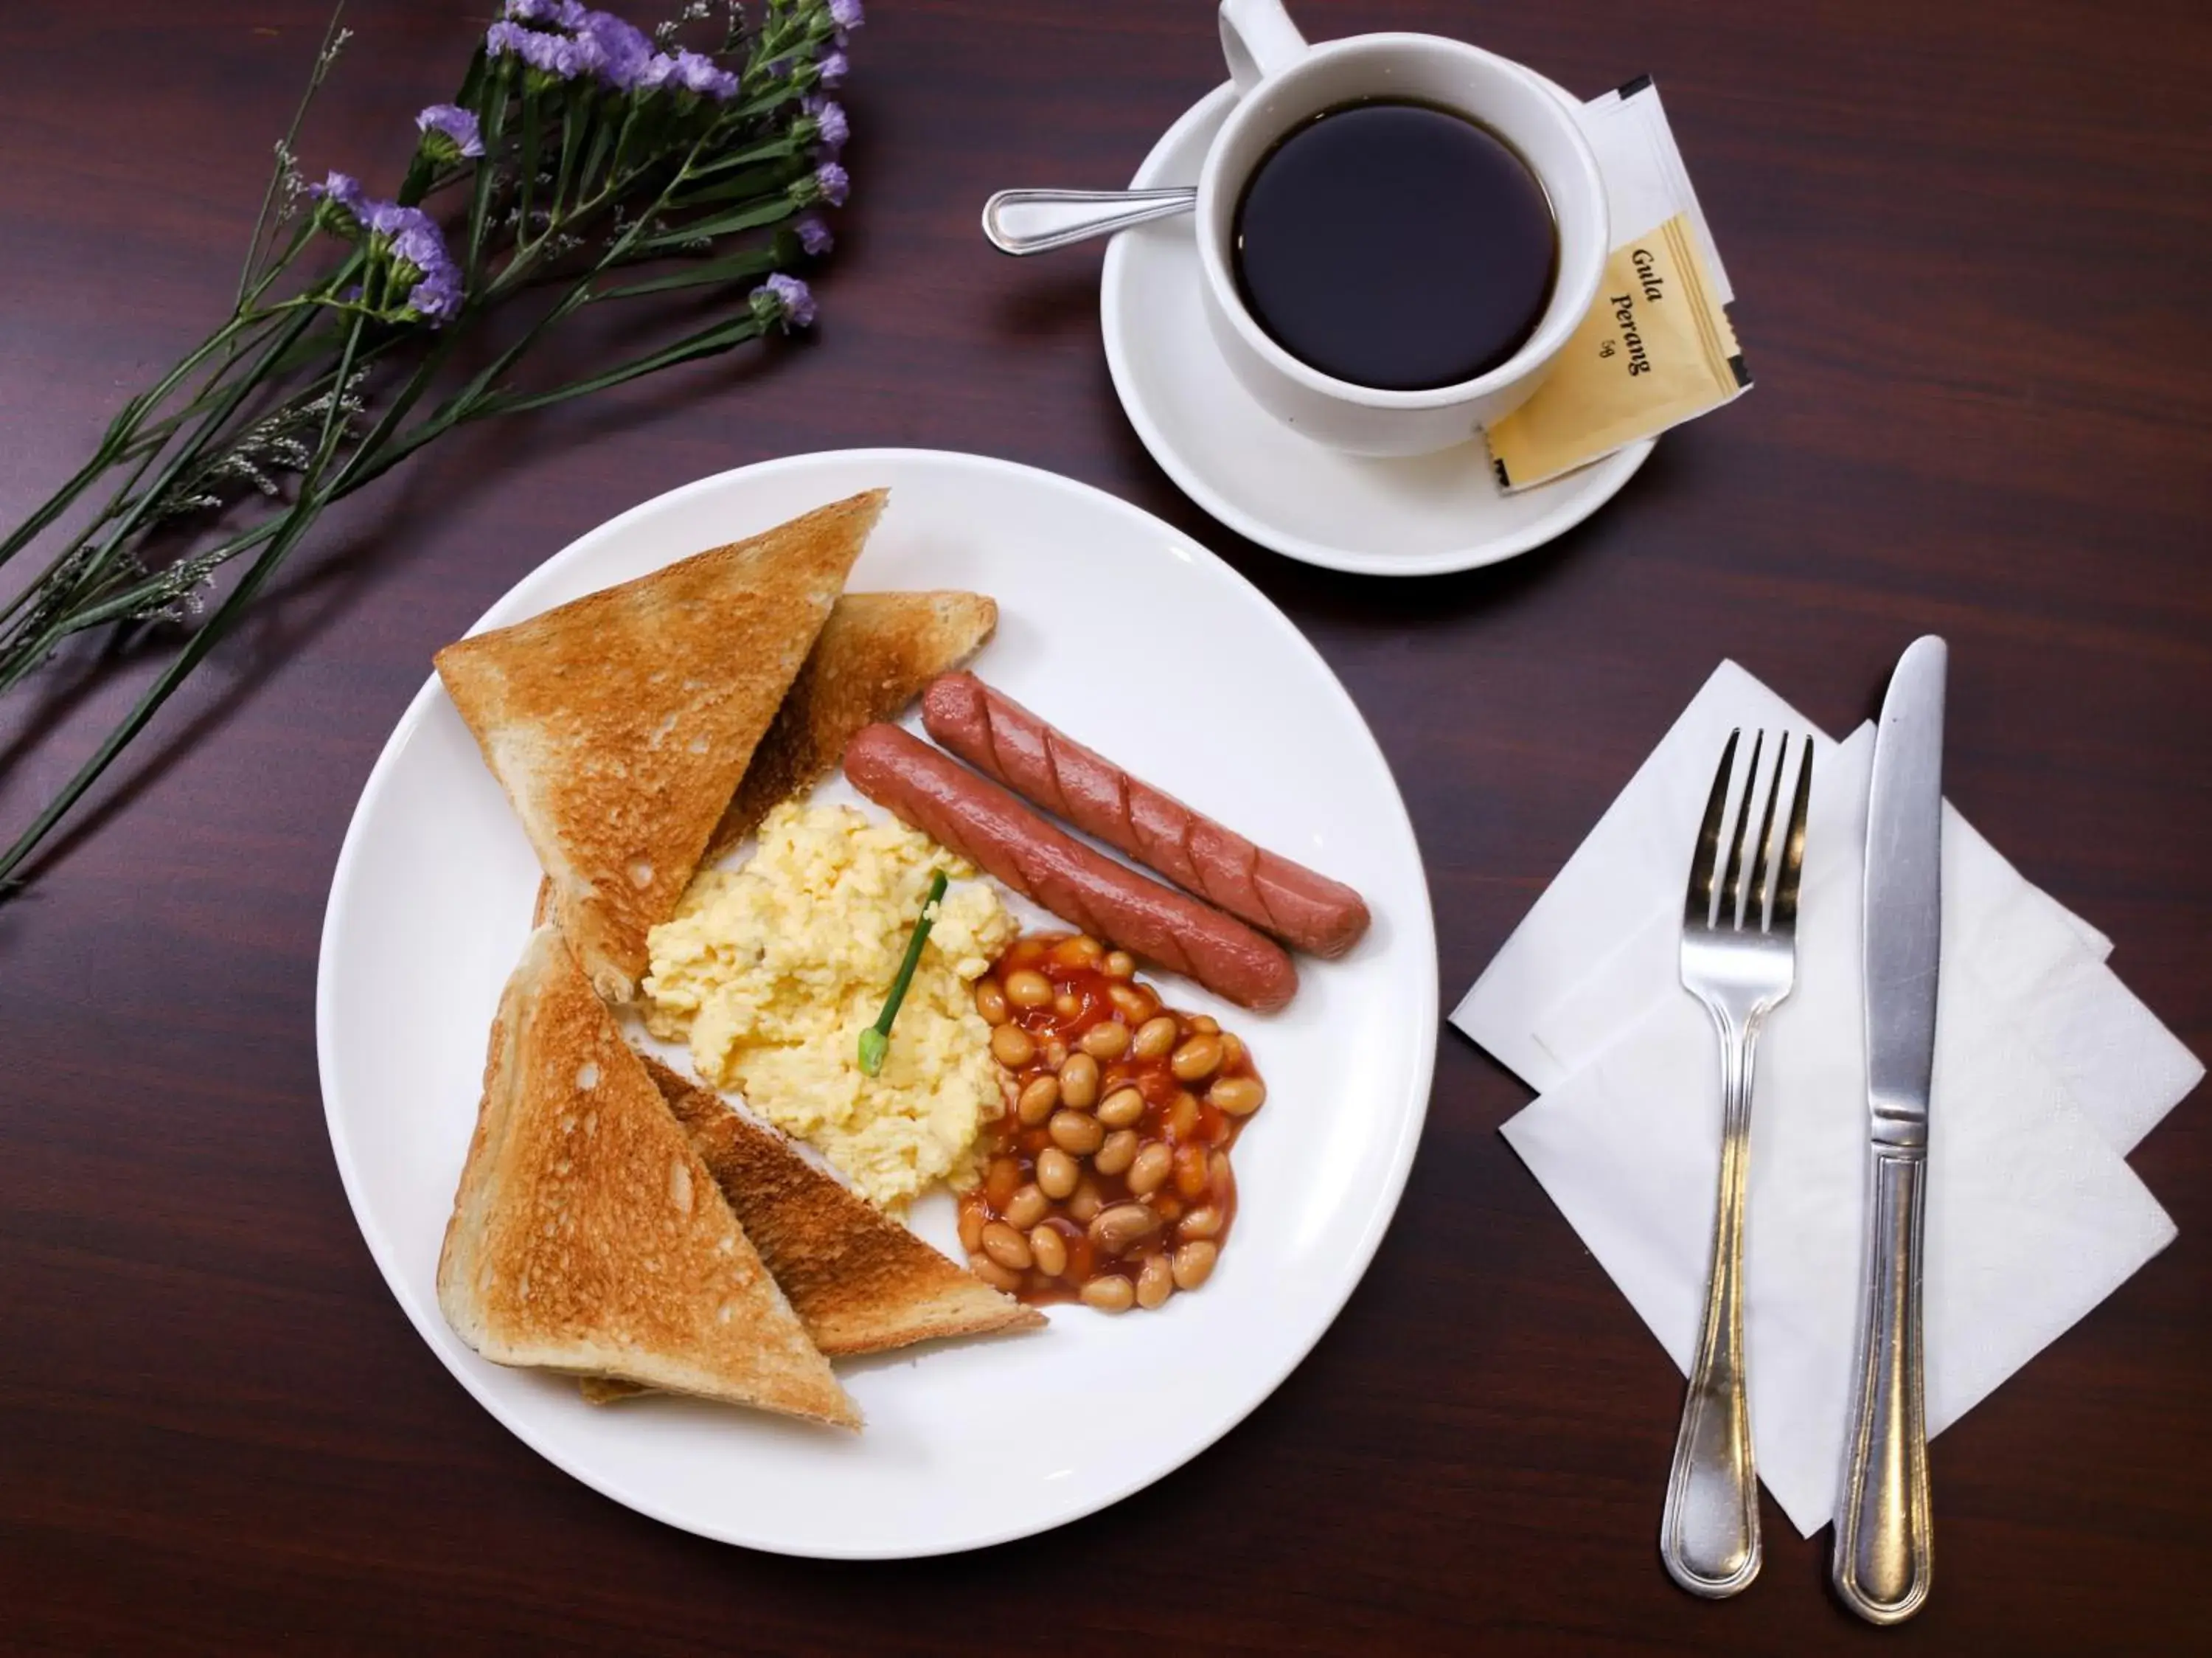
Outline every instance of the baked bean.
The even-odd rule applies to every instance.
[[[1084,1052],[1101,1061],[1109,1061],[1119,1058],[1128,1047],[1131,1037],[1129,1027],[1117,1020],[1109,1020],[1093,1026],[1078,1039],[1078,1046]]]
[[[1107,1311],[1156,1307],[1210,1280],[1231,1226],[1237,1197],[1226,1154],[1247,1117],[1267,1098],[1244,1043],[1212,1015],[1180,1014],[1139,978],[1133,957],[1085,934],[1018,938],[970,989],[996,1060],[1011,1072],[1008,1108],[992,1124],[980,1180],[961,1202],[957,1233],[977,1275],[1029,1302],[1075,1297]]]
[[[1027,1232],[1044,1218],[1049,1206],[1049,1199],[1034,1182],[1024,1185],[1016,1191],[1001,1211],[1007,1223],[1017,1229]]]
[[[994,1029],[990,1040],[991,1051],[998,1062],[1010,1070],[1018,1070],[1030,1063],[1036,1056],[1036,1044],[1029,1033],[1018,1026],[1011,1023],[1001,1023]]]
[[[1184,1198],[1194,1200],[1205,1193],[1210,1182],[1206,1148],[1195,1143],[1185,1143],[1176,1149],[1174,1162],[1174,1175],[1176,1189]]]
[[[976,1011],[986,1021],[994,1026],[1002,1024],[1009,1016],[1008,1004],[1002,988],[995,979],[987,977],[978,980],[974,988],[974,997]]]
[[[1079,1224],[1087,1227],[1105,1205],[1096,1182],[1087,1174],[1081,1177],[1066,1202],[1068,1216]]]
[[[1006,1222],[994,1220],[985,1227],[982,1238],[983,1253],[1000,1265],[1016,1272],[1025,1271],[1033,1264],[1033,1256],[1029,1242],[1022,1232]]]
[[[1155,1141],[1143,1147],[1127,1170],[1127,1183],[1132,1192],[1139,1197],[1149,1196],[1166,1182],[1172,1167],[1173,1154],[1164,1142]]]
[[[1203,1285],[1211,1276],[1218,1259],[1218,1247],[1212,1242],[1203,1239],[1184,1242],[1177,1247],[1172,1258],[1172,1277],[1176,1288],[1185,1290],[1194,1290]]]
[[[1109,1255],[1119,1255],[1149,1238],[1161,1228],[1160,1218],[1142,1204],[1127,1203],[1100,1210],[1087,1225],[1087,1235],[1097,1248]]]
[[[1178,1079],[1186,1082],[1195,1082],[1211,1075],[1221,1065],[1223,1056],[1222,1046],[1216,1035],[1203,1033],[1190,1037],[1175,1049],[1170,1058],[1170,1069]]]
[[[1225,1113],[1237,1117],[1248,1116],[1258,1108],[1265,1098],[1265,1087],[1256,1076],[1218,1077],[1209,1088],[1206,1097],[1209,1102]]]
[[[1094,1167],[1099,1173],[1109,1177],[1119,1175],[1128,1170],[1138,1154],[1139,1140],[1134,1130],[1125,1127],[1109,1134],[1092,1159]]]
[[[1087,1110],[1097,1102],[1099,1081],[1099,1067],[1097,1060],[1087,1052],[1075,1052],[1067,1056],[1059,1072],[1059,1083],[1061,1100],[1065,1105],[1078,1110]]]
[[[1087,935],[1079,934],[1059,942],[1050,952],[1054,962],[1069,967],[1090,967],[1098,965],[1104,954],[1103,947],[1097,940]]]
[[[1085,1284],[1080,1292],[1081,1301],[1095,1309],[1109,1313],[1126,1312],[1135,1303],[1134,1287],[1128,1279],[1119,1276],[1109,1276],[1093,1279]]]
[[[1126,1021],[1133,1025],[1139,1024],[1152,1016],[1157,1009],[1157,1002],[1142,991],[1127,984],[1116,983],[1109,985],[1108,992],[1109,999]]]
[[[1138,1276],[1134,1293],[1137,1305],[1148,1310],[1158,1308],[1173,1294],[1176,1286],[1171,1265],[1166,1254],[1154,1254],[1146,1259]]]
[[[1167,1056],[1176,1045],[1178,1033],[1176,1023],[1171,1015],[1162,1015],[1147,1020],[1135,1030],[1131,1052],[1139,1060],[1153,1060]]]
[[[1036,1076],[1023,1086],[1017,1101],[1017,1116],[1024,1125],[1034,1127],[1046,1120],[1060,1103],[1060,1079],[1049,1074]]]
[[[1132,1126],[1141,1119],[1146,1107],[1142,1094],[1135,1088],[1123,1087],[1111,1093],[1097,1107],[1097,1113],[1101,1122],[1111,1129],[1123,1129]]]
[[[1076,1189],[1081,1169],[1075,1159],[1055,1145],[1041,1150],[1036,1159],[1036,1183],[1048,1198],[1057,1200],[1066,1200]]]
[[[1104,1139],[1104,1131],[1095,1118],[1077,1111],[1064,1108],[1054,1112],[1046,1127],[1054,1145],[1064,1151],[1079,1156],[1087,1156],[1097,1150]]]
[[[1068,1257],[1066,1241],[1057,1229],[1047,1224],[1039,1224],[1030,1231],[1028,1240],[1036,1267],[1050,1277],[1058,1277],[1065,1274],[1068,1263]]]

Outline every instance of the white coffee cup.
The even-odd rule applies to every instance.
[[[1278,0],[1220,0],[1222,45],[1240,98],[1210,146],[1200,179],[1195,212],[1207,316],[1217,344],[1240,383],[1271,413],[1316,442],[1358,454],[1404,455],[1427,453],[1461,443],[1529,398],[1595,300],[1610,245],[1607,199],[1598,166],[1569,102],[1528,69],[1460,41],[1416,34],[1374,34],[1309,46]],[[1243,304],[1231,266],[1232,222],[1248,179],[1279,137],[1304,119],[1346,103],[1372,98],[1405,99],[1457,111],[1489,128],[1517,151],[1547,192],[1557,225],[1559,255],[1553,296],[1534,331],[1508,361],[1474,379],[1437,388],[1411,391],[1370,388],[1331,376],[1297,359],[1266,332]]]

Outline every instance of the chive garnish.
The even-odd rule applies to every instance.
[[[903,960],[891,986],[880,1016],[874,1025],[860,1033],[859,1039],[859,1060],[862,1073],[872,1077],[880,1073],[887,1051],[891,1027],[912,979],[948,882],[944,870],[934,873],[928,893],[910,936]]]

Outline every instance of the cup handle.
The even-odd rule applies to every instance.
[[[1218,9],[1219,30],[1224,57],[1239,95],[1249,93],[1265,79],[1283,70],[1308,50],[1308,44],[1279,0],[1221,0]]]

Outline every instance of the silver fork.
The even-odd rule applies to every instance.
[[[1791,746],[1786,732],[1779,740],[1755,842],[1748,835],[1753,802],[1759,783],[1764,732],[1756,734],[1723,871],[1720,838],[1734,778],[1740,730],[1724,746],[1697,844],[1687,885],[1680,960],[1681,982],[1705,1003],[1717,1027],[1723,1057],[1723,1150],[1706,1302],[1670,1475],[1662,1533],[1662,1557],[1674,1581],[1694,1594],[1717,1599],[1740,1593],[1756,1576],[1761,1564],[1757,1478],[1747,1398],[1742,1302],[1742,1245],[1750,1107],[1756,1044],[1765,1017],[1794,985],[1796,925],[1811,779],[1810,740],[1802,742],[1794,796],[1779,844],[1774,840],[1776,819]]]

